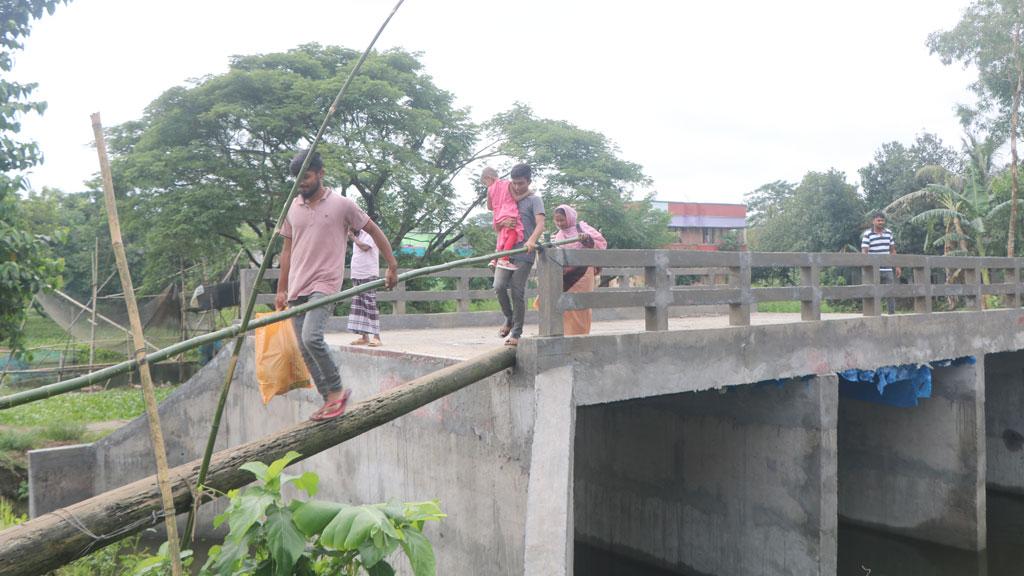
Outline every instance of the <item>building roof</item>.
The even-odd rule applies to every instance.
[[[740,204],[681,202],[674,202],[654,201],[653,206],[657,209],[669,212],[672,216],[669,226],[673,228],[686,227],[727,228],[731,229],[740,228],[746,228],[746,205]]]

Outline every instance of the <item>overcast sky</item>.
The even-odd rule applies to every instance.
[[[948,144],[959,145],[961,131],[953,112],[955,103],[974,101],[966,88],[974,72],[943,64],[924,46],[928,32],[953,27],[968,4],[966,0],[734,0],[730,2],[643,0],[608,2],[585,0],[407,0],[377,44],[379,49],[397,46],[422,53],[427,72],[482,121],[520,100],[540,115],[602,132],[619,146],[623,158],[642,164],[662,200],[741,202],[744,193],[772,180],[798,181],[808,170],[840,169],[852,183],[882,143],[895,140],[909,144],[921,131],[935,132]],[[394,0],[75,0],[35,23],[25,49],[15,55],[14,79],[40,83],[35,96],[50,103],[44,117],[25,119],[23,135],[38,141],[47,160],[30,175],[31,186],[77,191],[97,170],[89,113],[100,111],[105,127],[140,117],[145,106],[167,89],[195,77],[226,72],[230,55],[283,51],[311,41],[362,50],[393,5]]]

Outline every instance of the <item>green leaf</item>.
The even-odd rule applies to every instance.
[[[303,503],[293,509],[293,520],[298,528],[307,536],[314,536],[321,533],[325,528],[346,506],[338,503],[319,501],[315,500]]]
[[[344,549],[357,549],[363,542],[372,537],[372,532],[382,530],[394,534],[394,529],[387,517],[378,509],[371,507],[360,507],[351,525],[351,528],[345,540],[345,544]]]
[[[266,523],[267,539],[271,556],[274,561],[275,569],[273,573],[277,576],[287,576],[291,574],[298,559],[304,553],[306,545],[305,537],[293,524],[291,511],[287,509],[278,509],[269,515]]]
[[[289,477],[288,481],[291,481],[295,487],[306,492],[310,497],[314,497],[318,491],[319,478],[318,475],[312,472],[306,472],[298,477]]]
[[[259,480],[266,482],[268,470],[268,466],[260,462],[249,462],[240,466],[239,468],[253,473]]]
[[[405,529],[405,539],[400,543],[409,560],[415,576],[435,576],[436,568],[436,561],[432,546],[425,536],[420,531],[413,529]]]
[[[272,463],[266,473],[265,482],[269,482],[278,478],[283,470],[294,460],[301,456],[298,452],[290,451],[286,455]]]
[[[359,508],[355,507],[349,507],[341,510],[327,525],[322,532],[320,541],[325,547],[340,550],[346,550],[352,548],[346,548],[345,544]]]
[[[264,492],[249,490],[233,502],[232,509],[228,511],[229,517],[230,532],[225,541],[237,540],[247,533],[252,526],[264,515],[268,506],[274,503],[274,497]]]
[[[395,571],[386,561],[379,561],[371,567],[367,567],[366,569],[369,576],[395,576]]]
[[[363,565],[368,568],[375,565],[380,561],[388,557],[398,549],[400,543],[399,539],[387,538],[379,531],[380,541],[377,540],[377,536],[373,539],[362,544],[358,549],[359,556]]]
[[[221,576],[228,576],[234,573],[236,565],[249,554],[249,533],[236,540],[232,541],[225,541],[224,545],[219,549],[214,563],[212,568],[215,573]],[[211,549],[211,559],[214,558],[212,547]]]

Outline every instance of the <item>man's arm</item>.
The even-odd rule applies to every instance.
[[[890,244],[890,254],[895,255],[897,254],[895,241],[893,240]],[[897,278],[901,277],[902,272],[901,268],[897,266],[898,267],[894,267],[895,275]]]
[[[283,310],[287,303],[287,299],[288,279],[290,267],[291,238],[287,237],[283,237],[284,243],[279,259],[280,267],[280,275],[277,286],[277,290],[275,298],[275,310]]]
[[[373,238],[374,242],[386,260],[388,265],[388,269],[385,276],[385,287],[389,289],[397,285],[397,271],[398,265],[389,241],[382,231],[372,220],[368,220],[363,229]]]
[[[542,212],[535,215],[536,225],[531,235],[524,244],[528,253],[532,252],[536,247],[536,241],[544,231],[545,223],[545,216]]]

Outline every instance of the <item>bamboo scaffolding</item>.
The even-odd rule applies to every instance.
[[[150,433],[150,438],[156,464],[159,489],[164,511],[169,554],[173,576],[181,576],[183,572],[174,506],[165,447],[157,406],[157,401],[148,363],[145,359],[145,342],[142,325],[121,234],[111,172],[99,113],[93,113],[91,118],[101,171],[105,202],[112,244],[128,311],[135,351],[135,357],[139,362],[142,387]]]
[[[321,422],[307,421],[253,442],[218,452],[212,460],[206,486],[221,493],[253,482],[253,476],[238,467],[250,461],[272,462],[293,449],[302,455],[292,464],[315,455],[492,375],[515,366],[516,348],[501,347],[421,377],[356,404],[341,417]],[[157,480],[151,476],[33,519],[25,523],[0,532],[0,576],[27,576],[49,572],[71,561],[156,523],[160,513]],[[175,511],[182,513],[193,506],[193,482],[201,461],[196,460],[171,470]]]

